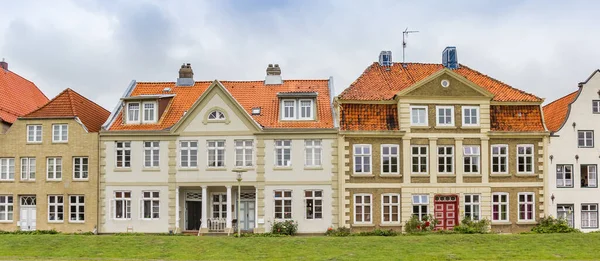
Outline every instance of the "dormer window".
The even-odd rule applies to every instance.
[[[156,108],[156,104],[153,102],[144,102],[143,104],[144,116],[143,121],[147,123],[152,123],[156,122],[156,112],[157,112]]]
[[[225,118],[226,118],[224,113],[218,110],[215,110],[211,112],[208,117],[208,120],[215,121],[221,120],[225,120]]]
[[[140,103],[135,102],[131,102],[127,104],[127,122],[130,123],[139,123],[140,119],[139,120]]]
[[[158,117],[157,102],[153,101],[148,101],[144,102],[127,102],[127,115],[126,119],[127,119],[126,123],[130,124],[149,123],[156,123]]]
[[[314,120],[314,99],[285,99],[281,101],[282,120]]]

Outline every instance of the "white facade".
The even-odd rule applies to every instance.
[[[600,189],[598,185],[598,166],[600,162],[600,153],[599,148],[600,144],[594,136],[600,134],[600,113],[593,113],[593,102],[600,100],[598,92],[600,88],[600,73],[596,72],[585,82],[580,84],[579,92],[574,100],[570,105],[566,119],[561,128],[551,135],[548,154],[550,161],[547,183],[546,203],[549,213],[555,217],[565,217],[572,223],[575,228],[580,229],[584,232],[598,231],[598,206],[600,202]]]

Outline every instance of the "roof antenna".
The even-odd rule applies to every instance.
[[[403,31],[403,39],[402,59],[403,65],[405,62],[405,50],[407,46],[407,44],[405,38],[408,38],[408,35],[412,33],[417,33],[420,31],[409,31],[407,26],[407,28]]]

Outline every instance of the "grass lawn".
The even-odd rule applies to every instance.
[[[329,260],[566,260],[600,259],[600,233],[595,234],[497,235],[442,235],[379,237],[307,237],[271,238],[242,238],[203,236],[122,236],[42,235],[0,235],[0,259],[28,259],[32,260],[49,259],[67,260],[80,259],[105,260],[137,259],[180,260]]]

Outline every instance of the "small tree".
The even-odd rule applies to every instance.
[[[413,215],[410,220],[408,220],[405,224],[404,228],[407,233],[411,233],[430,232],[435,230],[435,225],[438,224],[438,220],[434,219],[432,215],[428,215],[424,216],[420,220],[418,216],[414,215]]]
[[[551,216],[548,217],[541,218],[539,224],[533,227],[531,231],[535,233],[577,233],[581,232],[580,230],[570,227],[566,219],[557,219]]]

